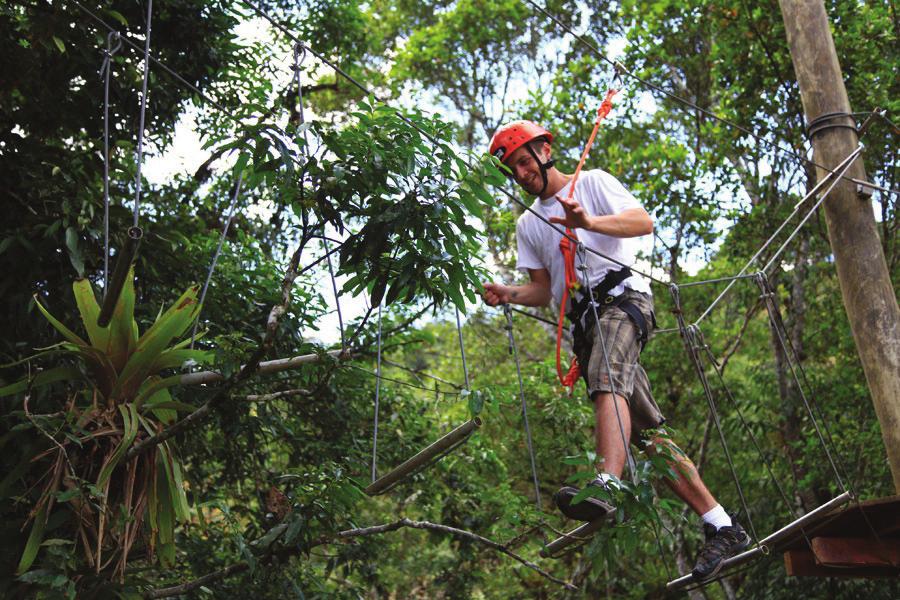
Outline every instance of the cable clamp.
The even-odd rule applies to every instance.
[[[615,70],[615,73],[613,81],[615,82],[617,81],[621,82],[623,75],[628,72],[626,67],[619,61],[614,61],[613,66]]]
[[[850,113],[840,111],[834,112],[826,113],[810,121],[806,127],[806,135],[811,141],[815,135],[829,129],[838,128],[844,128],[851,129],[858,134],[859,131],[854,118]],[[845,122],[833,122],[840,119],[851,119],[852,125]]]

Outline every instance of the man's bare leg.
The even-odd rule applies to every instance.
[[[626,459],[626,454],[623,439],[630,440],[631,430],[631,421],[626,400],[619,396],[615,396],[617,403],[613,402],[613,393],[599,393],[594,395],[596,427],[595,432],[597,454],[605,459],[600,467],[600,471],[621,478]],[[672,491],[700,516],[706,513],[718,504],[703,482],[691,460],[669,439],[658,437],[653,439],[653,445],[647,449],[652,453],[658,447],[668,446],[673,459],[668,463],[678,475],[675,480],[666,478],[666,483]]]
[[[665,477],[665,482],[672,491],[680,498],[700,517],[715,507],[718,503],[709,491],[690,458],[683,453],[672,440],[664,437],[654,437],[646,450],[650,454],[666,450],[673,458],[667,461],[678,476],[674,479]]]
[[[626,452],[623,437],[627,444],[631,434],[631,420],[626,400],[619,396],[615,396],[617,403],[613,402],[614,394],[601,392],[594,395],[595,417],[595,437],[597,454],[603,461],[600,467],[600,471],[621,478],[626,460]]]

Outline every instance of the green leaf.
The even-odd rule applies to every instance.
[[[177,412],[162,405],[172,403],[171,396],[166,388],[161,388],[147,399],[143,406],[150,409],[157,418],[163,423],[168,425],[174,422],[177,418]],[[156,376],[147,379],[147,383],[151,383],[160,379]]]
[[[151,373],[155,373],[164,369],[181,367],[187,361],[192,360],[199,364],[207,364],[213,361],[215,353],[211,351],[184,349],[173,347],[162,352],[152,364],[149,369]]]
[[[161,390],[170,387],[177,385],[181,382],[182,375],[179,374],[165,378],[151,377],[146,380],[134,402],[135,407],[140,410],[143,404]],[[154,433],[152,429],[148,429],[151,435]]]
[[[127,19],[119,12],[115,10],[111,9],[105,9],[104,12],[124,26],[127,27],[128,25]]]
[[[185,523],[190,522],[190,512],[186,497],[184,490],[184,484],[179,462],[175,459],[167,443],[165,442],[158,446],[159,454],[161,456],[168,490],[168,497],[171,502],[174,517],[178,521]]]
[[[98,488],[103,488],[113,471],[132,444],[137,434],[139,422],[137,413],[132,403],[127,405],[120,405],[118,407],[123,419],[123,437],[111,456],[107,460],[102,468],[96,484]]]
[[[47,505],[45,502],[36,515],[27,542],[16,571],[17,575],[22,575],[29,569],[37,556],[43,537],[43,532],[46,524],[47,510]]]
[[[473,417],[479,415],[482,411],[484,403],[484,397],[483,392],[479,390],[475,390],[469,395],[468,402],[468,406],[470,413]]]
[[[78,381],[83,379],[81,372],[76,368],[68,366],[60,366],[38,372],[34,377],[24,379],[4,387],[0,388],[0,397],[16,394],[26,391],[29,387],[29,385],[33,388],[45,386],[59,381],[68,380]]]
[[[108,327],[102,328],[97,325],[100,309],[91,284],[88,279],[78,279],[72,284],[77,306],[90,341],[94,348],[103,351],[107,350],[110,332]]]
[[[164,313],[138,341],[134,351],[122,371],[114,391],[114,395],[128,398],[134,395],[151,372],[153,365],[172,340],[184,333],[196,317],[199,307],[197,296],[199,286],[195,285],[188,289],[169,310]]]
[[[135,348],[138,340],[137,324],[134,319],[135,292],[134,287],[134,267],[132,266],[129,271],[113,312],[109,325],[108,344],[105,350],[117,371],[121,372]]]
[[[64,53],[65,51],[65,45],[63,41],[58,37],[56,36],[52,36],[53,41],[60,53]]]
[[[38,300],[36,293],[33,297],[38,309],[51,324],[58,331],[70,342],[79,346],[89,347],[89,344],[69,329],[49,313],[41,304]]]
[[[78,234],[75,228],[70,226],[66,231],[66,246],[70,261],[78,274],[79,279],[84,277],[84,259],[80,248]]]

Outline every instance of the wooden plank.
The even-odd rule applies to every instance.
[[[900,496],[887,497],[861,501],[858,507],[855,501],[843,508],[821,516],[808,524],[805,530],[807,536],[818,535],[829,537],[849,538],[863,536],[871,536],[871,529],[875,530],[882,538],[900,535]],[[808,550],[806,539],[799,538],[788,545],[785,549]]]
[[[811,541],[812,551],[818,564],[830,567],[894,567],[900,564],[900,539],[884,539],[880,541],[872,539],[860,538],[815,537]]]
[[[813,552],[806,550],[789,550],[784,553],[785,568],[788,576],[801,577],[829,577],[852,578],[871,578],[894,577],[900,576],[900,569],[885,567],[852,567],[848,568],[830,567],[817,564]]]
[[[443,455],[468,439],[472,432],[483,424],[480,417],[474,417],[448,433],[385,475],[373,482],[365,489],[365,493],[371,496],[377,495],[387,492],[401,481],[431,464],[432,461],[440,460]]]
[[[610,521],[615,513],[615,510],[600,518],[582,525],[549,543],[540,550],[540,556],[546,558],[553,558],[563,549],[573,544],[585,541],[591,537],[607,523]]]

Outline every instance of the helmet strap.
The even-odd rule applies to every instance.
[[[542,196],[546,190],[548,183],[548,170],[555,165],[555,160],[551,159],[545,162],[541,161],[537,154],[529,141],[525,146],[538,165],[541,174],[542,182],[542,187],[540,191],[537,195]]]

